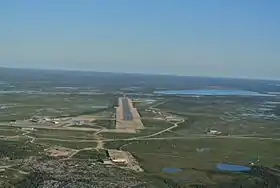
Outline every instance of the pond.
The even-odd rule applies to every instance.
[[[229,95],[248,96],[274,96],[276,95],[269,94],[265,94],[251,91],[243,90],[228,90],[210,89],[202,89],[200,90],[170,90],[158,91],[154,91],[155,94],[159,94],[176,95],[208,95],[213,96],[211,95],[218,96]]]
[[[180,168],[163,168],[162,171],[168,173],[173,173],[180,172],[183,170]]]
[[[251,169],[250,167],[239,165],[228,164],[224,163],[219,163],[221,164],[217,164],[216,168],[219,170],[224,171],[239,172],[243,172],[250,171]]]

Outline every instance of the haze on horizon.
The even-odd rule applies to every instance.
[[[205,0],[200,1],[182,0],[144,0],[138,1],[122,0],[118,1],[110,0],[83,1],[71,0],[55,0],[43,1],[25,0],[0,1],[0,21],[1,25],[0,42],[0,66],[19,68],[59,69],[74,70],[86,70],[110,72],[125,72],[167,74],[194,76],[238,77],[280,79],[280,14],[279,9],[280,1],[272,0],[268,1],[258,0],[253,1],[247,0],[226,1],[220,0],[209,1]]]

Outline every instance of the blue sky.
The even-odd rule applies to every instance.
[[[202,0],[198,1],[190,0],[53,0],[42,1],[34,0],[2,0],[0,4],[0,66],[13,67],[59,69],[128,72],[154,73],[184,75],[213,76],[219,76],[280,79],[280,14],[279,10],[280,0],[236,0],[232,1],[220,0]]]

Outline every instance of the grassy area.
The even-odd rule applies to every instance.
[[[93,134],[96,132],[90,131],[83,131],[65,130],[59,130],[43,129],[39,129],[35,131],[31,132],[33,133],[28,134],[37,138],[50,138],[67,139],[94,139],[97,137]]]
[[[116,125],[115,126],[115,121],[113,120],[95,120],[94,123],[98,126],[99,126],[109,129],[115,129]]]
[[[264,137],[274,137],[280,134],[280,128],[277,121],[269,120],[263,121],[265,120],[241,120],[229,121],[225,120],[215,117],[193,116],[189,116],[185,118],[185,122],[179,124],[177,128],[172,129],[172,132],[163,133],[166,136],[184,136],[192,134],[204,134],[210,130],[217,130],[221,132],[225,135],[256,135]],[[158,136],[163,136],[162,134]]]
[[[84,148],[93,147],[93,148],[97,146],[96,142],[91,142],[87,141],[79,142],[79,140],[75,141],[66,141],[50,140],[52,139],[48,140],[42,140],[38,139],[34,142],[36,143],[46,145],[50,147],[51,146],[58,146],[74,149],[80,149]]]
[[[21,131],[16,129],[1,129],[0,132],[0,136],[15,136],[21,134]]]
[[[166,102],[161,104],[156,107],[164,111],[174,113],[178,115],[184,116],[193,115],[208,117],[218,117],[225,115],[226,113],[235,114],[235,118],[242,113],[247,113],[249,109],[257,109],[261,104],[265,102],[266,99],[258,98],[247,97],[227,96],[218,96],[220,97],[212,96],[202,97],[197,98],[193,97],[177,97],[170,100],[166,100]]]
[[[12,126],[8,123],[4,124],[1,124],[0,126],[0,130],[5,130],[3,129],[8,130],[17,130],[18,128]]]
[[[72,125],[68,127],[72,127],[85,128],[89,128],[96,129],[100,129],[100,127],[99,126],[91,125]]]
[[[13,93],[9,94],[1,94],[1,98],[2,104],[7,106],[5,110],[0,112],[0,117],[1,121],[9,121],[15,119],[20,120],[28,118],[35,115],[44,116],[50,116],[55,117],[66,116],[79,115],[99,113],[105,110],[103,109],[95,108],[95,106],[111,106],[113,96],[103,95],[95,95],[95,96],[79,94],[61,94],[57,95],[47,94],[43,95],[37,94],[20,94]]]
[[[104,147],[108,149],[118,149],[122,146],[126,144],[138,142],[136,141],[113,141],[109,142],[105,142]]]
[[[139,136],[139,134],[135,133],[117,133],[107,132],[103,132],[100,134],[103,139],[124,139],[131,138]]]
[[[278,157],[280,153],[280,150],[273,149],[280,141],[261,141],[257,139],[236,139],[232,138],[228,139],[224,138],[201,138],[199,139],[173,140],[151,141],[138,141],[134,143],[127,146],[128,150],[138,154],[140,156],[145,153],[160,155],[164,158],[164,154],[169,155],[173,156],[175,160],[171,161],[167,160],[169,164],[172,163],[177,163],[176,155],[179,162],[181,157],[186,162],[182,163],[181,167],[188,167],[207,168],[205,169],[212,168],[216,163],[223,162],[229,162],[242,164],[246,164],[250,161],[256,160],[256,157],[259,156],[260,160],[264,165],[271,166],[275,164],[280,162]],[[204,152],[197,152],[196,148],[209,148]],[[168,164],[164,164],[165,166]]]
[[[278,156],[280,155],[280,150],[276,149],[280,142],[274,141],[265,141],[245,139],[233,139],[210,138],[206,139],[171,140],[151,141],[133,141],[124,148],[132,153],[138,160],[147,173],[159,176],[163,178],[169,177],[170,178],[177,182],[184,177],[188,179],[188,181],[184,183],[189,185],[196,182],[212,183],[224,181],[231,181],[234,175],[225,173],[215,173],[215,167],[217,163],[223,162],[237,164],[248,165],[250,161],[256,161],[258,157],[262,164],[268,166],[274,166],[275,164],[279,164],[280,160]],[[183,171],[178,173],[171,173],[167,174],[161,171],[162,169],[168,167],[177,167],[183,169]],[[108,143],[108,147],[113,147],[117,148],[124,144],[124,142],[119,142],[117,143]],[[206,149],[202,152],[196,150],[202,148]]]
[[[164,120],[150,119],[143,119],[142,122],[145,128],[158,130],[167,128],[172,126],[172,124]]]

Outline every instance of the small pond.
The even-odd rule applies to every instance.
[[[162,172],[171,173],[181,172],[183,170],[180,168],[164,168],[163,167]]]
[[[228,164],[224,163],[219,163],[221,164],[217,164],[216,168],[219,170],[224,171],[239,172],[243,172],[250,171],[251,169],[250,167],[239,165]]]

